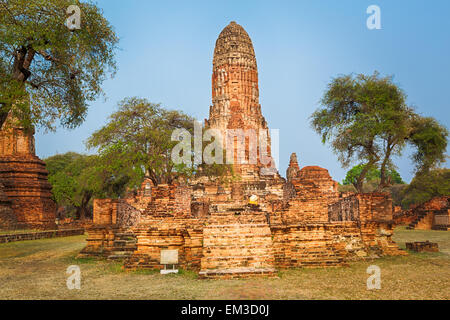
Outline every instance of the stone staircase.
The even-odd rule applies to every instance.
[[[136,237],[132,232],[127,232],[123,231],[125,232],[116,233],[112,248],[111,253],[108,257],[109,260],[119,260],[124,259],[130,257],[137,248],[136,243],[137,242]]]
[[[266,219],[265,213],[261,211],[249,211],[241,209],[230,209],[226,211],[212,212],[203,230],[203,256],[201,260],[201,270],[199,273],[200,278],[241,278],[257,276],[275,276],[276,274],[271,234],[270,228]]]
[[[407,226],[406,229],[413,230],[415,229],[418,224],[419,224],[421,220],[427,216],[429,212],[427,211],[423,211],[418,215],[416,219]]]

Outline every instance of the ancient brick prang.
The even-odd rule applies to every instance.
[[[260,162],[254,165],[236,164],[234,168],[239,177],[225,183],[213,177],[191,179],[183,184],[163,184],[151,187],[151,195],[144,210],[141,201],[139,222],[122,230],[117,221],[119,209],[114,201],[105,200],[104,210],[94,209],[94,221],[97,210],[102,217],[99,221],[111,224],[99,225],[89,230],[88,245],[83,252],[97,254],[103,250],[108,256],[117,255],[117,243],[128,243],[119,237],[126,233],[134,235],[136,249],[127,258],[124,264],[127,269],[162,269],[161,250],[178,250],[179,267],[198,271],[201,278],[227,278],[263,276],[274,276],[279,268],[308,267],[334,267],[346,265],[348,261],[385,255],[405,255],[392,240],[392,201],[389,195],[379,193],[363,194],[339,194],[337,182],[333,180],[326,169],[316,166],[305,166],[301,170],[296,156],[292,154],[286,180],[277,174],[269,175],[260,174],[265,166]],[[207,126],[223,132],[228,129],[267,129],[258,100],[258,89],[256,59],[250,38],[242,27],[233,22],[222,31],[217,41],[213,65],[213,104]],[[136,208],[138,203],[121,199]]]
[[[45,167],[45,163],[35,156],[34,141],[33,131],[18,127],[12,127],[11,123],[6,123],[4,128],[0,132],[0,180],[4,186],[4,191],[11,202],[11,206],[19,224],[24,227],[35,228],[55,228],[56,204],[52,199],[51,186],[47,179],[48,173]]]
[[[232,21],[221,33],[216,42],[213,61],[212,91],[213,105],[210,110],[210,117],[208,122],[211,127],[223,130],[228,128],[237,129],[244,129],[251,128],[256,129],[263,128],[267,128],[267,124],[261,112],[261,107],[259,102],[258,76],[256,59],[252,42],[246,31],[241,26]]]
[[[267,124],[263,116],[259,102],[258,76],[256,59],[252,42],[244,28],[233,21],[221,32],[216,42],[213,61],[212,88],[212,106],[210,107],[209,118],[206,122],[206,126],[212,129],[217,129],[222,135],[224,146],[228,151],[233,151],[233,166],[235,173],[240,175],[244,179],[251,179],[260,174],[261,168],[269,169],[271,174],[276,174],[275,165],[271,155],[271,142]],[[228,136],[235,129],[249,130],[247,136],[238,138]],[[264,140],[267,145],[259,144],[260,138]],[[250,154],[256,154],[256,159],[250,158]],[[239,148],[244,151],[242,154],[238,152]]]

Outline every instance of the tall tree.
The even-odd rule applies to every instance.
[[[101,85],[109,73],[113,74],[115,70],[114,54],[118,39],[111,26],[97,6],[90,1],[58,0],[0,0],[0,129],[10,112],[26,126],[40,125],[49,129],[55,129],[55,121],[59,119],[62,126],[72,128],[82,123],[86,115],[88,102],[96,99],[101,92]],[[68,17],[67,10],[70,5],[77,5],[80,9],[80,29],[70,31],[66,24]]]
[[[102,128],[91,135],[86,144],[89,149],[97,148],[101,157],[110,168],[121,168],[126,167],[131,168],[135,173],[135,179],[137,183],[146,171],[156,185],[163,183],[171,183],[176,176],[190,170],[187,166],[174,164],[171,158],[172,149],[179,142],[171,140],[173,130],[184,128],[192,132],[194,119],[180,111],[166,110],[158,104],[151,103],[145,99],[133,97],[124,99],[120,102],[118,111],[111,115],[107,124]]]
[[[382,77],[376,72],[372,75],[346,75],[333,79],[323,97],[321,102],[323,107],[314,112],[311,118],[311,123],[316,132],[321,135],[323,144],[329,142],[344,168],[356,161],[364,166],[356,180],[356,188],[361,193],[364,181],[370,170],[379,169],[380,173],[380,182],[377,189],[382,190],[390,185],[389,176],[389,171],[394,169],[392,158],[400,155],[408,142],[419,151],[413,158],[418,170],[427,170],[440,164],[445,158],[444,154],[447,144],[448,131],[434,120],[422,117],[415,113],[413,109],[406,105],[406,97],[403,91],[393,82],[391,77]]]

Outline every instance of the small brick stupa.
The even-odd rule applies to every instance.
[[[35,155],[34,132],[16,125],[10,118],[4,125],[0,133],[0,181],[3,185],[3,190],[11,204],[11,206],[17,221],[17,227],[26,228],[46,229],[55,227],[56,205],[52,199],[51,186],[47,179],[48,173],[45,167],[45,163]]]

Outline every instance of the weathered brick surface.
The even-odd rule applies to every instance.
[[[338,202],[333,203],[328,206],[328,211],[329,221],[337,222],[338,221],[355,221],[359,220],[359,202],[357,196],[350,196],[348,197],[340,198]]]
[[[15,127],[9,119],[0,132],[0,180],[4,187],[4,191],[6,195],[11,202],[11,207],[17,218],[17,222],[21,225],[26,227],[43,229],[48,228],[55,228],[56,208],[56,203],[52,200],[51,187],[47,179],[48,173],[45,167],[45,163],[35,156],[34,141],[34,132],[19,127]]]
[[[4,187],[0,182],[0,230],[10,230],[17,229],[18,227],[18,222],[16,214],[14,212],[11,207],[12,203],[8,198],[4,192]]]
[[[231,23],[223,29],[216,42],[213,60],[212,89],[212,103],[209,114],[209,119],[205,121],[207,127],[220,130],[226,150],[233,150],[234,171],[241,176],[243,180],[259,177],[261,168],[266,167],[274,168],[274,164],[271,159],[265,161],[261,154],[271,157],[271,146],[267,123],[262,114],[259,99],[258,74],[255,54],[252,42],[244,28],[235,22]],[[241,154],[236,153],[239,143],[237,139],[228,140],[226,129],[236,129],[253,130],[256,137],[260,136],[260,130],[267,132],[267,150],[261,150],[258,142],[251,146],[249,142],[241,141],[241,145],[245,144],[242,150],[246,150]],[[244,164],[244,161],[249,160],[250,150],[257,150],[257,157],[253,164]]]
[[[117,217],[118,201],[113,199],[93,199],[93,223],[97,225],[115,225],[117,221]]]
[[[333,242],[333,234],[330,232],[329,227],[326,223],[307,223],[294,225],[276,226],[271,228],[273,236],[273,243],[275,254],[276,266],[281,268],[302,267],[317,267],[338,266],[343,265],[344,260],[342,256],[342,252],[336,250],[336,247]]]
[[[203,256],[201,260],[201,267],[200,276],[205,278],[212,277],[231,277],[237,273],[241,275],[269,275],[275,273],[275,259],[273,251],[272,236],[266,215],[260,211],[244,210],[237,213],[232,211],[220,212],[216,212],[211,214],[206,223],[203,230]]]
[[[295,158],[291,158],[290,166],[288,169],[290,175],[288,184],[293,186],[295,193],[290,199],[286,208],[283,213],[283,219],[286,224],[296,224],[304,222],[326,222],[329,220],[328,213],[328,206],[338,199],[337,183],[329,175],[328,170],[315,166],[305,167],[297,171],[298,165]],[[295,168],[291,172],[289,168]],[[293,172],[297,172],[294,177]]]
[[[149,218],[145,224],[141,224],[133,230],[137,240],[137,248],[133,255],[124,262],[127,269],[161,269],[164,267],[160,262],[160,255],[162,249],[178,250],[179,260],[179,265],[182,267],[197,270],[200,268],[200,263],[203,235],[199,220],[195,219],[187,219],[171,217],[167,217],[151,220]]]
[[[29,240],[34,240],[50,238],[59,237],[65,237],[79,235],[83,235],[86,231],[83,229],[69,229],[65,230],[54,230],[37,232],[21,233],[8,234],[0,235],[0,243],[4,243]]]
[[[450,197],[446,196],[434,198],[424,203],[402,213],[397,215],[397,222],[404,216],[409,217],[411,221],[408,226],[409,229],[414,229],[429,230],[433,229],[440,230],[448,230],[450,227]]]
[[[87,243],[81,254],[83,256],[105,256],[113,258],[125,258],[129,256],[130,251],[134,251],[135,243],[135,236],[131,228],[139,224],[147,209],[152,201],[152,192],[156,192],[153,184],[146,178],[137,194],[132,195],[128,198],[120,199],[94,199],[93,204],[93,225],[86,229],[88,234]]]
[[[140,221],[141,216],[145,210],[143,207],[142,201],[135,201],[135,199],[94,199],[93,204],[93,223],[97,225],[116,225],[122,228],[128,228],[137,225]],[[144,205],[148,206],[149,201],[145,201]]]
[[[412,210],[399,210],[393,212],[393,218],[395,225],[400,226],[407,226],[414,222],[417,218],[417,213],[416,213]]]

